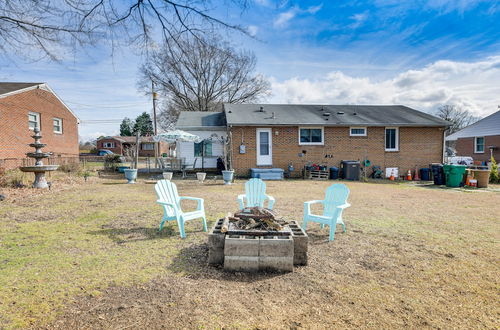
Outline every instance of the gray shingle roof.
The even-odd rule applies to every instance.
[[[188,129],[213,128],[220,128],[226,126],[225,117],[223,112],[216,112],[194,111],[182,111],[179,116],[176,126],[178,129],[182,129],[184,130]]]
[[[290,125],[294,126],[303,125],[342,126],[431,126],[438,127],[449,126],[448,122],[436,117],[423,112],[400,105],[308,105],[286,104],[224,104],[224,108],[228,125],[248,126],[263,125]],[[262,106],[264,112],[259,111]],[[323,115],[329,112],[329,116]]]
[[[446,140],[456,140],[459,138],[476,137],[491,136],[500,135],[500,110],[488,116],[472,124],[457,132],[446,137]]]
[[[0,82],[0,95],[1,95],[13,92],[19,90],[43,84],[44,83],[32,83],[12,82]]]

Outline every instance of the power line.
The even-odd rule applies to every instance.
[[[69,101],[66,101],[66,103],[69,103],[75,105],[84,107],[101,108],[127,108],[139,106],[146,106],[150,104],[149,102],[132,103],[128,104],[114,105],[102,105],[94,104],[94,105],[78,103]]]

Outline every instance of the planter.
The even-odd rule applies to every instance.
[[[173,176],[173,172],[163,172],[162,175],[165,180],[171,180]]]
[[[125,178],[128,180],[127,184],[132,184],[136,183],[137,173],[137,169],[124,169]]]
[[[202,172],[197,172],[196,174],[198,182],[200,183],[204,183],[202,182],[204,181],[206,177],[206,173]]]
[[[126,169],[130,169],[130,167],[128,166],[118,166],[117,169],[119,173],[124,173],[125,168]]]
[[[226,185],[228,185],[232,183],[234,175],[234,170],[223,170],[222,173],[225,186]]]

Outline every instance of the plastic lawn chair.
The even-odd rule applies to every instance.
[[[268,200],[268,209],[272,209],[275,202],[275,200],[273,197],[266,194],[266,184],[261,179],[257,178],[253,178],[245,183],[245,194],[239,195],[238,200],[240,209],[244,209],[246,207],[264,207],[265,200]]]
[[[326,190],[326,194],[324,200],[317,200],[309,201],[304,203],[304,209],[303,228],[306,230],[308,222],[315,222],[320,223],[322,229],[326,225],[330,225],[330,231],[329,240],[332,241],[334,240],[336,225],[341,224],[344,232],[346,231],[344,221],[343,223],[342,214],[344,209],[350,206],[350,204],[346,202],[349,195],[349,190],[345,184],[333,184]],[[316,215],[311,213],[311,204],[319,203],[323,204],[323,215]]]
[[[186,238],[184,227],[185,221],[200,218],[203,220],[203,230],[207,232],[207,224],[204,206],[204,201],[202,198],[188,197],[180,197],[178,194],[177,188],[175,184],[168,180],[161,180],[156,183],[155,188],[158,198],[157,203],[163,206],[164,214],[160,224],[159,231],[161,231],[166,221],[171,221],[176,220],[178,225],[181,238]],[[184,212],[181,208],[181,200],[194,200],[198,202],[196,211]]]

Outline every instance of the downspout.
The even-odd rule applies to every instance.
[[[445,128],[443,128],[443,133],[442,150],[442,162],[440,163],[444,164],[445,158],[446,142],[445,140],[446,132],[447,129]]]

